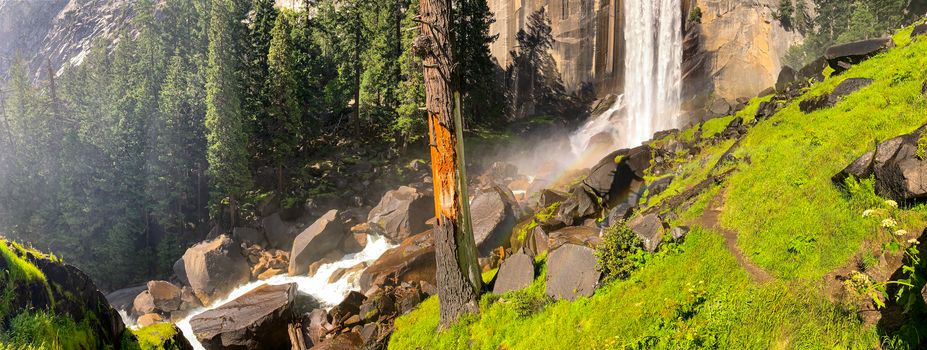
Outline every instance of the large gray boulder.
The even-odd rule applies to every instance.
[[[528,287],[534,281],[534,259],[526,254],[520,253],[511,256],[503,261],[499,269],[493,289],[493,293],[500,294],[510,291],[522,289]]]
[[[797,72],[791,67],[787,66],[783,66],[778,76],[777,81],[775,85],[775,89],[780,92],[785,91],[796,80]]]
[[[250,269],[246,260],[240,251],[239,245],[226,235],[221,235],[215,239],[200,243],[188,249],[183,256],[184,270],[188,281],[198,299],[205,305],[211,304],[213,300],[224,297],[236,287],[250,280]]]
[[[104,295],[105,297],[112,307],[117,310],[130,311],[133,306],[134,300],[139,294],[147,289],[147,285],[141,285],[117,290]]]
[[[190,324],[194,333],[206,349],[287,349],[291,347],[287,326],[295,319],[294,307],[298,285],[294,283],[281,285],[264,285],[246,294],[215,309],[207,311],[192,318]]]
[[[825,58],[830,66],[835,70],[835,74],[839,74],[853,66],[869,58],[894,47],[894,41],[890,38],[870,39],[833,46],[828,48],[825,52]]]
[[[509,189],[501,186],[494,186],[489,189],[478,194],[471,200],[470,209],[474,239],[480,256],[488,256],[493,249],[507,245],[517,220],[516,215],[518,204],[514,201],[514,197]]]
[[[646,251],[651,252],[656,251],[663,239],[665,229],[661,220],[656,214],[649,214],[645,215],[641,215],[633,218],[628,222],[628,228],[632,230],[641,240]]]
[[[598,199],[596,197],[586,185],[578,184],[572,188],[568,198],[564,200],[558,209],[556,217],[558,222],[568,226],[572,225],[581,224],[587,218],[593,217],[598,213],[600,206]]]
[[[581,245],[595,249],[597,247],[602,243],[602,239],[599,236],[601,230],[586,226],[575,226],[571,227],[566,227],[549,234],[548,244],[550,251],[555,250],[561,246],[568,244]]]
[[[341,243],[348,235],[348,231],[339,219],[337,210],[330,210],[296,237],[290,255],[288,270],[289,275],[302,275],[307,273],[311,264],[322,259],[328,254],[339,247]]]
[[[298,223],[294,222],[284,221],[281,217],[279,213],[274,213],[262,220],[262,226],[264,229],[264,234],[267,241],[267,248],[273,248],[283,250],[290,250],[294,239],[300,232]]]
[[[862,178],[875,177],[875,189],[878,194],[901,203],[905,202],[920,201],[927,199],[927,166],[927,160],[920,159],[918,142],[924,129],[923,127],[914,132],[888,140],[878,145],[875,150],[863,155],[833,177],[833,181],[841,184],[849,177]]]
[[[147,291],[151,298],[156,309],[166,313],[172,312],[180,309],[182,304],[182,292],[180,288],[169,282],[157,280],[159,281],[149,281],[147,284]]]
[[[390,284],[399,284],[403,282],[415,282],[424,281],[433,285],[436,284],[436,266],[435,249],[433,237],[433,232],[429,230],[408,238],[395,247],[386,251],[362,273],[358,281],[362,291],[366,291],[372,287]]]
[[[434,197],[412,187],[403,186],[395,190],[388,191],[381,199],[378,205],[369,212],[367,221],[373,231],[386,237],[395,244],[414,234],[424,231],[429,228],[426,222],[434,216]]]
[[[593,249],[585,246],[572,244],[565,244],[551,251],[547,261],[546,294],[552,298],[559,299],[573,300],[581,296],[590,297],[595,290],[601,275],[596,268],[596,260]]]
[[[612,204],[619,202],[628,196],[635,181],[639,182],[643,180],[645,170],[650,167],[651,154],[650,147],[645,145],[630,149],[624,149],[611,153],[599,161],[590,171],[589,175],[582,182],[591,192],[603,200],[603,203]]]

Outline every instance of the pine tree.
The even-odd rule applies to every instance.
[[[284,187],[283,174],[285,161],[293,157],[299,144],[301,114],[299,94],[299,81],[301,77],[295,65],[297,50],[291,39],[293,29],[291,15],[282,15],[277,17],[272,33],[272,37],[267,57],[268,65],[268,77],[265,90],[268,98],[268,117],[265,121],[264,129],[269,133],[271,146],[270,153],[277,170],[278,181],[277,188],[278,193],[284,193]]]
[[[224,0],[212,0],[209,31],[209,45],[207,79],[207,104],[206,125],[207,130],[209,173],[212,181],[213,193],[213,206],[223,201],[229,205],[232,226],[236,225],[237,201],[251,185],[251,180],[248,165],[248,154],[246,149],[247,137],[241,106],[241,97],[237,57],[240,51],[235,44],[240,41],[235,35],[241,31],[234,26],[240,25],[240,19],[234,17],[236,10],[235,2]]]

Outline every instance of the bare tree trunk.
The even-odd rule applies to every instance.
[[[436,216],[437,220],[434,229],[441,326],[446,328],[464,314],[478,312],[478,297],[482,287],[474,239],[470,228],[468,202],[460,124],[460,116],[453,117],[451,89],[454,63],[450,22],[451,0],[422,0],[420,9],[423,39],[418,51],[423,57],[427,117],[428,115]]]

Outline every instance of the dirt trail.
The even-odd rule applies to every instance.
[[[748,273],[753,281],[760,284],[772,281],[774,278],[771,274],[755,265],[742,253],[737,244],[738,235],[736,231],[722,227],[719,222],[719,218],[723,205],[725,194],[723,188],[710,202],[704,212],[694,223],[701,226],[721,233],[725,241],[725,246],[738,262]]]

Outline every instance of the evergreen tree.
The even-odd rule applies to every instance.
[[[268,100],[273,97],[268,95],[265,90],[268,80],[268,53],[272,37],[272,30],[279,19],[279,15],[272,0],[253,0],[251,6],[251,10],[248,16],[248,33],[244,52],[243,73],[244,96],[242,104],[244,113],[251,127],[252,143],[252,154],[258,158],[272,154],[272,138],[264,124],[267,118]]]
[[[209,173],[212,181],[214,205],[223,202],[229,205],[232,226],[236,225],[237,201],[251,185],[246,146],[247,138],[241,107],[241,97],[237,57],[240,50],[235,46],[239,39],[235,35],[241,31],[235,27],[241,25],[240,18],[235,18],[236,6],[234,2],[226,0],[213,0],[211,8],[211,17],[209,29],[209,43],[206,104],[207,108],[206,121],[208,148]]]
[[[284,192],[284,181],[283,177],[284,163],[294,155],[299,144],[299,136],[301,116],[299,93],[299,84],[300,76],[296,66],[294,57],[297,52],[291,39],[293,28],[291,24],[291,16],[282,15],[277,17],[272,33],[272,37],[267,57],[269,74],[266,83],[266,92],[268,100],[268,117],[265,121],[264,129],[269,133],[271,144],[270,154],[277,169],[276,173],[278,177],[277,190],[279,194]]]
[[[473,123],[492,125],[503,121],[505,104],[502,84],[499,83],[502,73],[491,56],[489,47],[497,39],[497,35],[490,35],[490,27],[495,21],[486,0],[462,0],[457,2],[457,6],[454,27],[455,39],[458,44],[454,47],[456,51],[455,56],[459,58],[458,68],[456,73],[459,84],[458,88],[463,98],[463,112]]]

